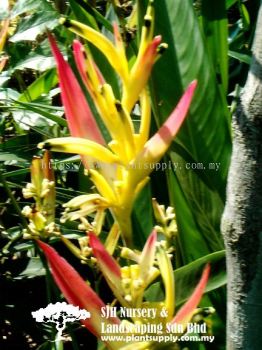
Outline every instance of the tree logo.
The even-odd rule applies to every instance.
[[[73,322],[80,320],[84,320],[91,317],[91,313],[83,309],[78,309],[80,307],[69,304],[65,302],[58,302],[54,304],[48,304],[46,308],[40,308],[39,310],[32,312],[32,316],[37,322],[54,323],[56,324],[56,328],[58,332],[57,336],[57,340],[63,339],[62,334],[66,326],[66,323]]]

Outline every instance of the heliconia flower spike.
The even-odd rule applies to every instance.
[[[114,259],[106,250],[104,246],[93,232],[89,232],[89,244],[92,249],[94,257],[95,257],[103,275],[104,276],[113,292],[122,305],[129,306],[123,297],[123,294],[121,282],[121,272],[120,267]]]
[[[203,272],[200,280],[193,293],[190,297],[188,301],[183,305],[176,315],[172,321],[172,323],[178,323],[184,325],[185,329],[187,324],[191,319],[193,315],[194,311],[199,303],[204,292],[207,284],[210,272],[210,264],[207,264]]]
[[[135,160],[131,162],[132,168],[134,169],[133,173],[134,179],[139,182],[139,178],[143,179],[144,177],[148,176],[151,171],[150,167],[141,167],[141,164],[152,164],[157,162],[161,159],[164,154],[168,149],[170,145],[182,124],[186,116],[188,111],[197,85],[197,81],[195,79],[189,86],[181,98],[178,104],[165,122],[155,135],[150,138],[146,143],[141,153],[137,156]]]
[[[90,94],[103,123],[111,138],[105,147],[101,146],[90,137],[74,138],[74,131],[72,131],[73,138],[53,139],[40,144],[40,147],[57,151],[80,154],[88,169],[90,177],[100,194],[108,200],[113,217],[120,230],[124,245],[133,246],[131,214],[136,197],[149,180],[149,174],[153,171],[155,163],[159,161],[167,150],[185,118],[191,102],[196,85],[196,80],[188,87],[177,106],[157,133],[148,140],[150,129],[151,112],[150,99],[147,84],[153,65],[167,45],[161,43],[161,36],[153,37],[154,31],[154,0],[149,0],[142,30],[138,54],[135,60],[128,60],[125,53],[125,48],[117,23],[113,26],[115,39],[113,43],[101,33],[79,22],[63,18],[60,22],[74,32],[93,44],[105,55],[119,77],[122,89],[120,99],[116,98],[112,86],[104,81],[88,50],[84,54],[85,49],[79,41],[74,41],[73,48],[75,60],[82,80]],[[70,85],[71,75],[74,87],[77,83],[72,72],[63,58],[51,36],[51,43],[61,76],[61,87],[66,84]],[[140,102],[141,120],[138,130],[130,112],[138,101]],[[72,101],[67,95],[71,90],[65,89],[65,105],[71,107]],[[80,115],[74,130],[78,129],[84,119]],[[85,217],[79,218],[87,211],[78,211],[77,217],[83,221]],[[69,78],[64,78],[62,73],[68,72]],[[78,106],[72,111],[77,112]],[[74,105],[78,105],[75,99]]]
[[[49,33],[48,35],[52,50],[54,56],[57,64],[58,73],[61,91],[61,96],[70,131],[73,136],[87,138],[100,144],[105,144],[103,137],[97,125],[93,115],[90,109],[84,94],[70,66],[64,59],[52,35]]]
[[[43,251],[51,268],[51,272],[56,283],[64,295],[68,302],[74,305],[87,310],[91,313],[91,318],[81,321],[89,331],[90,330],[95,336],[100,337],[101,333],[101,322],[107,322],[110,324],[120,324],[120,320],[116,317],[111,317],[105,320],[101,318],[101,308],[106,306],[103,302],[93,290],[82,278],[67,261],[63,258],[50,246],[41,241],[37,241],[38,245]],[[119,342],[111,342],[107,344],[109,349],[115,350],[119,349]]]

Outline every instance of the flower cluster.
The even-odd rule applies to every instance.
[[[90,177],[100,195],[95,201],[93,194],[78,197],[66,204],[66,210],[62,220],[81,220],[81,228],[88,229],[89,223],[85,216],[93,212],[97,212],[100,219],[103,211],[108,208],[111,212],[120,229],[123,241],[128,246],[132,246],[131,213],[135,198],[148,181],[148,177],[153,168],[147,164],[154,164],[160,160],[167,150],[180,127],[188,111],[196,85],[195,81],[190,84],[177,106],[156,134],[149,138],[151,111],[149,93],[147,87],[147,82],[154,64],[166,47],[161,41],[161,36],[153,37],[154,25],[154,10],[153,1],[150,1],[143,25],[137,58],[131,67],[126,56],[125,46],[120,34],[118,26],[114,23],[114,44],[99,32],[77,21],[62,19],[62,23],[75,33],[93,43],[106,57],[109,63],[113,67],[121,82],[121,99],[116,98],[113,88],[106,82],[90,53],[77,39],[73,45],[73,52],[76,65],[81,79],[93,101],[111,140],[106,142],[82,90],[71,68],[62,55],[53,37],[49,33],[49,38],[57,66],[63,104],[70,131],[72,136],[47,140],[38,146],[49,150],[80,154]],[[132,118],[132,111],[135,105],[139,108],[141,116],[139,130],[135,130]]]
[[[28,183],[22,192],[25,199],[33,198],[35,203],[31,206],[25,206],[22,211],[25,217],[27,217],[29,221],[28,229],[25,230],[24,235],[25,238],[38,237],[46,238],[52,234],[57,232],[57,228],[55,224],[55,189],[54,174],[52,170],[49,166],[50,160],[50,152],[46,151],[42,157],[34,157],[31,166],[31,183]]]

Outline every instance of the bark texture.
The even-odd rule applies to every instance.
[[[241,96],[239,106],[233,118],[233,151],[229,173],[227,189],[227,201],[222,220],[222,231],[225,243],[227,256],[228,288],[227,317],[227,350],[241,349],[246,350],[262,350],[262,344],[262,212],[262,6],[260,5],[253,47],[253,58],[245,87]]]

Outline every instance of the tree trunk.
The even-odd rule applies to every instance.
[[[240,99],[239,105],[233,119],[233,150],[227,186],[227,201],[222,220],[222,231],[226,247],[227,261],[228,285],[227,320],[227,350],[237,349],[250,350],[262,350],[262,214],[262,92],[262,5],[260,5],[253,47],[253,56],[246,84]]]

